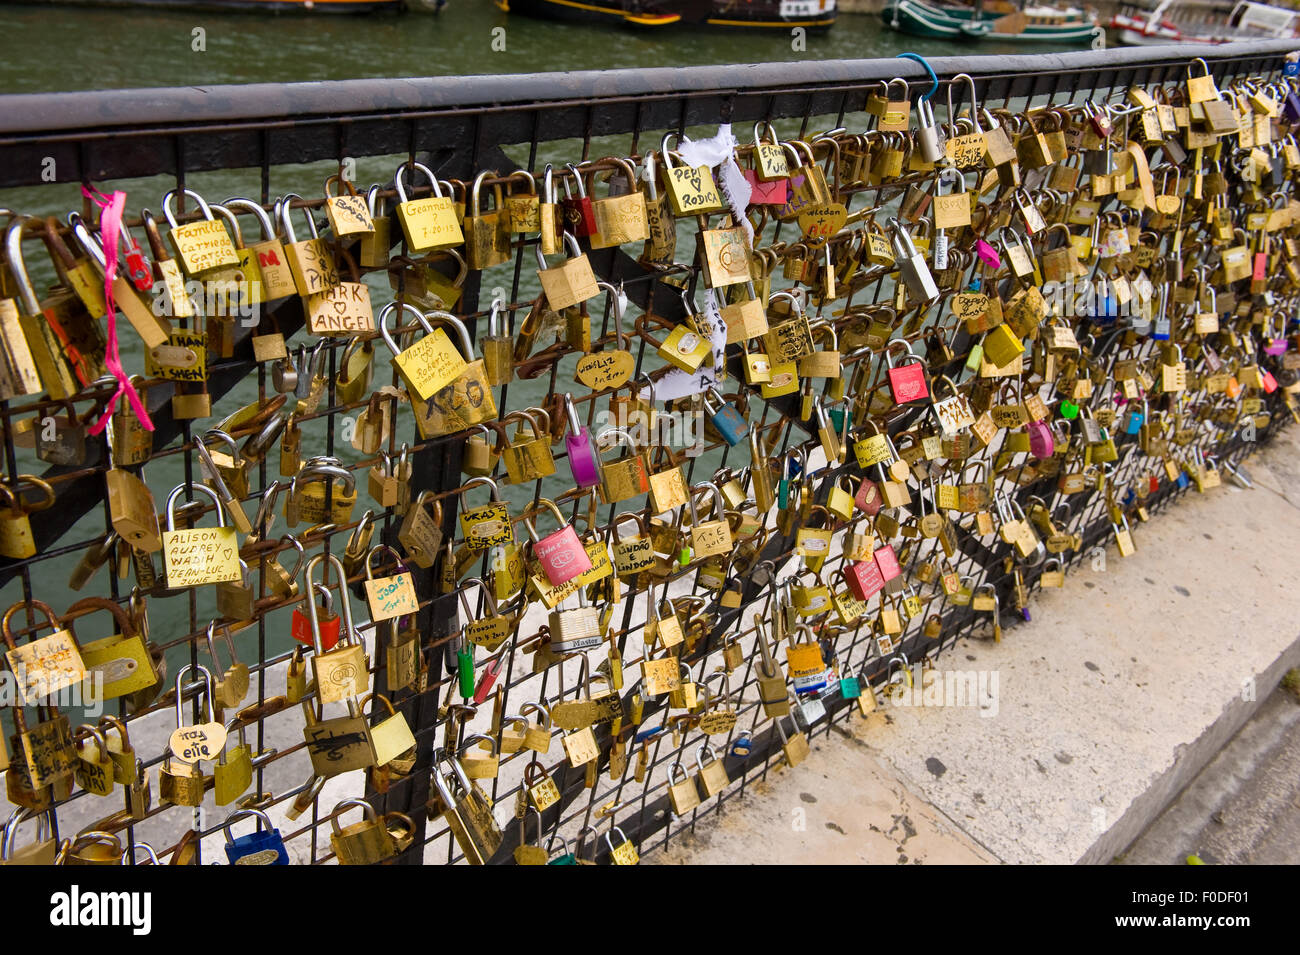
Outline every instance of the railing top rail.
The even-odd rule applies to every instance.
[[[365,79],[279,84],[228,85],[0,95],[0,136],[23,139],[84,129],[141,128],[257,120],[274,121],[490,107],[533,106],[552,102],[660,95],[715,94],[719,92],[754,93],[804,86],[853,85],[894,78],[925,79],[923,66],[902,58],[865,59],[524,74]],[[1297,49],[1296,40],[1270,40],[1211,45],[1180,45],[996,56],[943,56],[928,60],[941,78],[966,72],[978,80],[1047,73],[1114,71],[1187,62],[1198,55],[1212,64],[1246,58],[1276,56]]]

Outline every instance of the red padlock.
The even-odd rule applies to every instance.
[[[876,563],[872,561],[848,562],[844,572],[844,576],[849,589],[857,599],[865,602],[883,589],[885,582]]]
[[[564,180],[565,197],[561,204],[567,232],[578,237],[588,237],[598,231],[596,223],[592,199],[587,195],[584,178],[577,165],[568,162],[567,167],[574,179],[578,195],[573,197],[569,179]]]
[[[328,651],[334,648],[339,639],[341,618],[332,611],[332,595],[329,589],[320,583],[314,583],[313,588],[323,599],[323,612],[318,612],[322,651]],[[291,620],[291,636],[297,641],[311,648],[316,646],[310,618],[300,607],[295,606]]]
[[[1277,390],[1278,386],[1278,382],[1269,370],[1261,368],[1260,375],[1263,389],[1266,393],[1270,394]]]
[[[897,404],[903,404],[931,397],[925,375],[925,361],[913,353],[907,341],[897,340],[889,343],[886,350],[889,383],[892,395]],[[893,356],[894,346],[901,346],[907,355],[902,364],[895,366]]]
[[[145,255],[135,239],[123,225],[119,234],[121,246],[125,248],[124,265],[127,276],[137,290],[141,292],[151,292],[154,285],[154,277],[152,269]]]
[[[745,169],[742,174],[751,187],[751,193],[749,201],[749,206],[762,205],[785,205],[789,197],[789,180],[784,178],[768,181],[760,180],[753,169]]]
[[[560,529],[545,537],[539,538],[531,520],[525,520],[525,526],[533,544],[533,549],[548,579],[553,586],[559,586],[593,568],[591,562],[572,525],[564,523],[563,515],[553,501],[542,499],[538,504],[550,509],[560,524]]]
[[[869,479],[864,477],[854,498],[856,507],[870,516],[877,516],[883,505],[883,499],[878,485]]]
[[[480,705],[485,702],[501,670],[501,660],[498,656],[491,659],[484,668],[473,696],[474,705]]]

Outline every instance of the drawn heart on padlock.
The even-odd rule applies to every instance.
[[[601,352],[585,356],[578,361],[575,371],[575,379],[593,391],[610,390],[622,387],[630,378],[635,366],[635,359],[629,351],[617,350],[610,352]]]
[[[189,763],[195,763],[202,759],[216,760],[224,747],[227,735],[225,727],[219,721],[179,727],[171,734],[169,744],[170,750],[177,758]]]
[[[845,225],[847,218],[847,209],[842,203],[829,202],[810,205],[799,213],[798,222],[805,240],[819,244],[824,242],[837,233]]]

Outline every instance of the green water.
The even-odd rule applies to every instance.
[[[842,14],[828,34],[807,36],[805,50],[794,51],[789,33],[778,31],[749,34],[686,29],[652,33],[602,27],[562,24],[503,13],[487,0],[453,0],[441,13],[378,14],[367,16],[221,14],[63,6],[6,6],[0,36],[0,92],[28,92],[96,88],[120,88],[543,71],[888,57],[905,50],[931,54],[1035,52],[1032,45],[988,42],[972,45],[909,37],[888,29],[877,16]],[[505,27],[505,51],[493,51],[494,29]],[[195,50],[195,28],[202,28],[205,49]]]

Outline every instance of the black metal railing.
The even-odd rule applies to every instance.
[[[200,186],[254,195],[264,206],[287,191],[316,196],[323,176],[354,162],[357,182],[389,182],[399,163],[419,158],[443,177],[469,182],[480,169],[512,170],[604,156],[644,154],[666,132],[705,135],[720,123],[772,122],[786,139],[839,127],[861,129],[867,96],[893,77],[905,78],[913,95],[930,87],[922,67],[905,59],[640,70],[0,96],[0,206],[44,216],[80,206],[78,185],[127,188],[130,208],[154,204],[166,189]],[[602,727],[598,778],[565,764],[558,742],[547,757],[562,799],[541,815],[542,832],[570,838],[608,818],[646,852],[765,777],[781,754],[781,740],[757,699],[752,615],[769,612],[770,589],[752,576],[744,581],[742,608],[725,608],[681,574],[675,588],[705,597],[706,623],[682,658],[701,679],[711,673],[730,634],[744,642],[744,664],[729,675],[729,702],[738,717],[732,733],[711,739],[734,784],[682,819],[668,811],[667,776],[678,761],[689,770],[702,735],[669,730],[639,739],[633,726]],[[1241,75],[1277,78],[1290,44],[1273,42],[1006,57],[942,57],[930,62],[942,82],[967,72],[982,106],[1011,109],[1111,98],[1129,87],[1182,82],[1191,56],[1202,56],[1221,83]],[[424,685],[392,694],[418,739],[416,769],[383,792],[366,792],[380,811],[406,810],[419,824],[402,862],[451,862],[463,856],[443,821],[424,822],[434,750],[484,726],[490,714],[449,710],[458,678],[446,652],[458,634],[458,595],[442,593],[435,570],[417,573],[420,639],[429,668]],[[56,490],[58,506],[31,516],[37,556],[0,562],[7,603],[41,598],[59,608],[76,598],[62,584],[70,565],[110,530],[101,465],[49,467],[40,473]],[[991,620],[938,595],[929,610],[943,618],[939,640],[921,633],[922,617],[908,621],[893,655],[882,656],[869,622],[841,629],[833,650],[841,670],[884,682],[897,658],[936,658]],[[244,711],[258,751],[300,718],[298,706],[283,707],[269,671],[289,658],[288,618],[296,599],[275,600],[263,582],[261,610],[239,639],[252,659],[254,703]],[[483,289],[501,287],[513,333],[536,295],[530,243],[519,242],[509,263],[467,275],[456,308],[477,339],[486,329]],[[443,502],[444,533],[455,538],[462,435],[421,441],[405,419],[387,443],[391,454],[407,443],[414,452],[413,494],[428,490]],[[213,363],[207,383],[215,414],[276,396],[267,367],[251,360],[250,329],[238,329],[233,356]],[[167,650],[173,667],[206,659],[207,599],[153,597],[153,639]],[[171,417],[172,385],[156,381],[146,394],[157,428],[149,470],[188,485],[194,480],[194,425]],[[361,489],[376,456],[354,455],[337,440],[344,419],[354,419],[366,402],[340,402],[335,382],[342,341],[330,342],[327,394],[319,410],[301,417],[305,445],[343,454]],[[499,678],[506,713],[529,701],[553,702],[573,686],[573,664],[530,672],[522,649],[538,646],[537,633],[518,631]],[[973,585],[991,585],[1009,620],[1016,586],[1007,544],[963,532],[950,566]],[[669,318],[680,313],[679,291],[617,249],[589,252],[597,274],[623,286],[632,302]],[[778,457],[816,433],[797,413],[798,396],[765,402],[750,395],[750,422]],[[1104,494],[1061,497],[1062,523],[1081,535],[1082,545],[1062,557],[1075,563],[1113,535]],[[0,407],[8,475],[34,467],[30,453],[14,443],[23,419],[60,413],[62,402],[12,400]],[[643,595],[636,591],[610,626],[627,671],[623,706],[630,707],[644,624]],[[501,412],[566,391],[559,352],[530,381],[511,384],[501,394]],[[310,816],[282,831],[312,863],[329,858],[329,806],[313,807]],[[305,765],[300,744],[284,746],[257,769],[254,789],[273,812],[285,809],[294,796],[266,782],[277,765]],[[170,846],[180,808],[156,806],[145,821],[117,820],[128,836]],[[518,796],[525,751],[502,759],[501,774],[483,783],[499,809]],[[339,554],[357,526],[361,501],[349,521],[313,532],[306,544]],[[1134,438],[1121,435],[1112,481],[1132,484],[1142,472]],[[1002,472],[999,486],[1019,498],[1055,491],[1051,479],[1019,481],[1023,467]],[[688,472],[707,481],[709,464],[738,470],[746,461],[715,442]],[[898,197],[890,188],[861,185],[845,190],[859,208],[883,207]],[[883,273],[852,294],[862,304],[889,303],[895,283]],[[793,537],[773,532],[761,556],[779,565],[792,555]],[[810,735],[849,717],[851,702],[834,696]],[[375,505],[376,540],[394,541],[401,517]],[[272,311],[287,338],[302,326],[296,298]],[[516,510],[532,508],[550,485],[537,482],[509,495]],[[1183,491],[1166,480],[1144,502],[1155,513]],[[1214,444],[1222,458],[1238,458],[1246,449],[1234,430]],[[76,397],[79,412],[102,406],[113,389],[98,387]],[[382,624],[372,664],[377,692],[386,690]],[[263,459],[248,499],[260,499],[275,475]],[[290,550],[283,544],[258,549],[253,568]],[[613,334],[609,309],[591,322],[602,340]],[[498,860],[508,860],[519,831],[512,819]],[[642,726],[661,718],[662,701],[646,701]],[[579,497],[557,486],[552,493],[578,514]],[[219,834],[222,812],[198,825],[203,835]],[[171,710],[165,695],[132,718]],[[638,372],[655,352],[636,338]],[[123,601],[126,588],[109,572],[109,595]],[[577,402],[588,423],[597,407],[593,395]],[[748,757],[732,746],[740,733],[752,737]],[[1042,566],[1018,568],[1031,589]],[[376,309],[389,285],[371,280]],[[916,421],[907,415],[890,423],[895,432]],[[918,546],[907,557],[912,571],[923,558]],[[404,273],[397,269],[395,295],[404,295]],[[920,339],[931,325],[918,325],[907,338]],[[162,756],[141,753],[151,768]],[[962,108],[965,85],[952,91]]]

